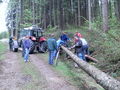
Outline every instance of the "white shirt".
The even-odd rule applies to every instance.
[[[88,44],[86,40],[84,38],[80,38],[81,42],[82,40],[82,45],[87,45]]]

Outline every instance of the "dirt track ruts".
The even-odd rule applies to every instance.
[[[78,89],[70,84],[64,80],[62,76],[58,75],[56,72],[51,69],[51,67],[54,67],[50,65],[47,64],[49,63],[47,63],[39,57],[38,57],[35,55],[31,55],[30,57],[31,63],[32,63],[38,68],[41,73],[45,78],[46,79],[48,84],[49,90],[78,90]]]

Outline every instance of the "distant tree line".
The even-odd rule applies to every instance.
[[[8,38],[8,32],[6,31],[2,32],[0,34],[0,39],[7,38]]]
[[[70,25],[80,27],[87,23],[87,24],[89,28],[87,29],[91,30],[92,28],[92,23],[95,22],[99,17],[99,19],[102,23],[101,27],[106,33],[109,29],[109,19],[114,17],[115,18],[118,20],[120,20],[120,9],[119,11],[120,4],[120,0],[10,0],[9,5],[7,19],[7,25],[9,30],[11,30],[8,32],[13,32],[13,34],[16,34],[19,29],[22,28],[33,25],[37,25],[45,29],[49,27],[56,27],[60,29],[60,30],[64,30],[68,26]]]

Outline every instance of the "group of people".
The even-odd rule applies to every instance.
[[[54,64],[54,60],[59,49],[60,45],[64,45],[64,46],[69,48],[67,49],[71,49],[70,50],[74,48],[75,50],[75,54],[82,60],[86,61],[85,55],[88,54],[89,54],[89,50],[88,49],[89,47],[87,42],[79,32],[76,32],[74,35],[74,45],[70,47],[67,46],[69,45],[68,41],[72,41],[71,40],[65,32],[63,32],[60,37],[56,42],[56,39],[54,38],[54,34],[51,34],[49,39],[47,41],[48,45],[49,57],[49,64],[52,65]]]
[[[29,36],[25,36],[27,37],[24,37],[21,43],[22,43],[22,57],[23,57],[25,62],[26,62],[30,61],[28,59],[31,45],[31,39],[30,41]],[[16,37],[10,37],[9,40],[9,47],[10,51],[13,51],[13,48],[17,47],[18,49],[18,43]]]
[[[62,32],[62,33],[59,39],[57,40],[55,39],[54,34],[51,34],[47,40],[48,48],[49,56],[49,60],[48,60],[50,65],[53,65],[54,64],[54,60],[61,45],[65,46],[66,47],[70,50],[74,48],[75,52],[76,55],[82,60],[86,61],[85,55],[88,54],[89,54],[88,45],[87,41],[86,41],[80,33],[76,32],[74,35],[74,45],[70,47],[68,47],[69,45],[68,41],[72,41],[71,40],[65,32]],[[27,36],[23,38],[22,43],[22,49],[23,49],[22,51],[22,55],[24,59],[25,62],[28,62],[29,60],[29,55],[31,44],[31,38],[30,40],[29,36]],[[10,51],[12,46],[11,43],[13,39],[11,37],[10,39],[10,43],[9,41],[10,45],[9,43],[10,47]]]

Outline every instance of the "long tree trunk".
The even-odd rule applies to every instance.
[[[74,10],[73,5],[73,0],[71,0],[71,7],[72,15]]]
[[[82,25],[81,24],[81,20],[80,9],[80,0],[78,0],[78,26]]]
[[[54,26],[56,26],[56,16],[55,5],[55,0],[53,0],[53,14]]]
[[[63,46],[61,46],[64,51],[78,64],[81,69],[82,69],[96,80],[96,82],[100,84],[102,86],[107,90],[120,90],[120,82],[108,75],[98,69],[84,61],[79,58],[66,48]]]
[[[92,23],[91,11],[91,0],[88,0],[88,10],[89,22],[89,30],[93,29],[92,28],[91,21]]]
[[[106,33],[107,32],[109,28],[108,27],[108,0],[102,0],[102,9],[103,21],[103,29]]]
[[[63,5],[63,0],[57,0],[59,1],[58,6],[59,4],[59,27],[62,31],[64,28],[63,15],[63,10],[62,3]]]
[[[24,7],[23,0],[20,0],[20,26],[19,26],[21,29],[21,25],[23,21],[23,19],[22,21],[23,15]]]
[[[52,0],[49,0],[49,5],[50,11],[49,9],[50,15],[49,13],[50,23],[49,23],[51,27],[52,25],[52,3],[53,5]]]
[[[46,5],[45,3],[43,10],[44,8],[44,13],[43,20],[44,18],[43,22],[44,24],[44,28],[45,30],[47,26],[46,23]],[[44,0],[44,4],[45,2],[45,0]]]
[[[33,25],[35,25],[35,0],[33,0]]]

